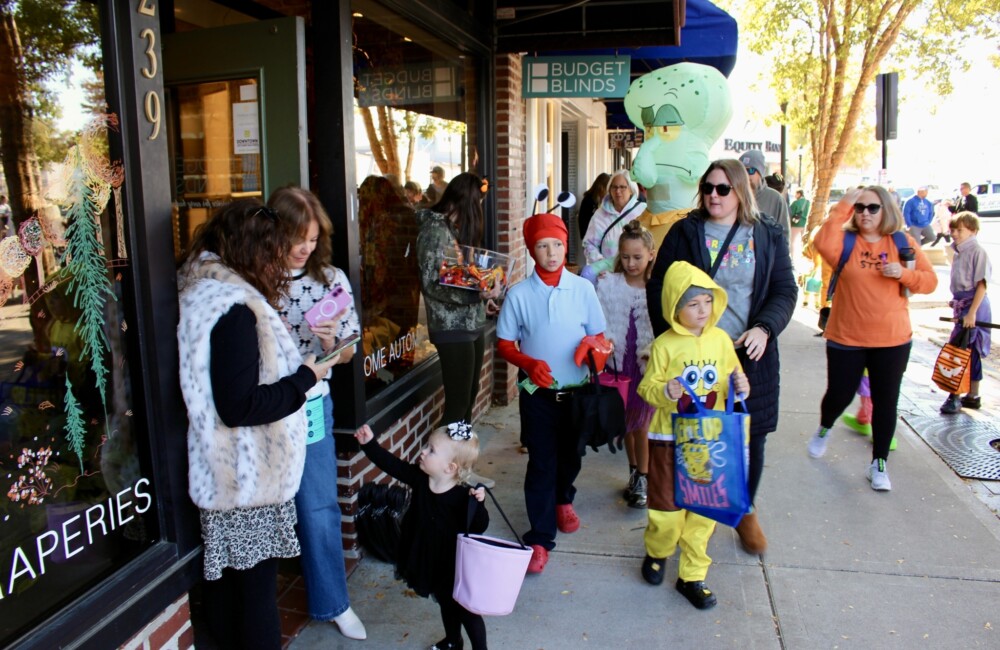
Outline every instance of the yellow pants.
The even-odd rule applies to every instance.
[[[646,554],[654,558],[666,558],[672,556],[679,543],[681,550],[678,565],[678,577],[687,582],[705,580],[711,560],[707,553],[708,542],[714,531],[717,522],[685,510],[665,511],[649,509],[648,514],[648,523],[644,536]]]

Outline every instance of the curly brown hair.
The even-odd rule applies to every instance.
[[[268,206],[278,213],[280,223],[291,245],[306,238],[311,222],[315,221],[320,229],[316,247],[307,260],[305,268],[308,275],[318,282],[326,284],[324,269],[332,265],[332,238],[333,228],[331,220],[316,195],[306,189],[293,185],[275,189],[268,201]]]
[[[220,209],[205,223],[196,230],[188,258],[194,261],[203,251],[216,254],[222,263],[240,276],[261,293],[272,307],[278,308],[281,298],[287,291],[288,282],[286,260],[291,244],[289,238],[279,224],[277,215],[254,197],[234,201]]]

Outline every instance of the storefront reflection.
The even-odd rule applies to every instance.
[[[427,338],[426,324],[422,318],[415,252],[417,228],[413,210],[388,178],[373,175],[366,178],[359,187],[359,229],[361,242],[364,370],[367,393],[371,396],[432,354],[434,350]]]

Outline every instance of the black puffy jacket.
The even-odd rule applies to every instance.
[[[770,433],[777,428],[780,386],[780,362],[777,338],[790,321],[796,303],[798,288],[794,279],[788,245],[779,226],[769,217],[763,216],[753,229],[756,262],[748,325],[762,324],[770,331],[769,342],[760,361],[750,361],[742,348],[737,351],[751,386],[747,407],[751,415],[751,435]],[[686,261],[708,273],[711,267],[711,259],[705,243],[705,214],[695,209],[688,216],[674,224],[659,249],[650,280],[647,284],[647,303],[654,335],[658,336],[669,327],[663,316],[660,297],[667,268],[675,261]]]

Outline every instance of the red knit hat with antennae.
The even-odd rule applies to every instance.
[[[568,234],[567,229],[561,217],[553,214],[544,213],[534,215],[525,221],[523,229],[525,241],[529,250],[533,249],[536,242],[544,238],[556,238],[561,240],[565,246],[568,242]]]

